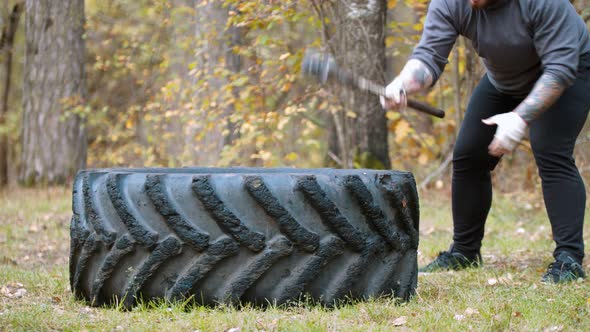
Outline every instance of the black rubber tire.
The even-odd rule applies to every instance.
[[[71,225],[70,279],[73,294],[93,305],[120,303],[130,308],[140,299],[193,300],[201,304],[248,302],[258,305],[286,303],[303,297],[329,305],[344,299],[361,299],[390,295],[406,300],[415,292],[417,280],[417,260],[419,209],[415,182],[411,173],[392,171],[318,169],[187,168],[183,169],[104,169],[81,171],[76,177],[73,189],[73,214]]]

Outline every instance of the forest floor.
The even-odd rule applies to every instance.
[[[70,188],[51,188],[42,190],[14,189],[0,197],[0,330],[141,330],[164,331],[247,331],[261,330],[326,331],[342,330],[359,331],[416,330],[501,330],[590,331],[590,280],[564,285],[546,285],[538,282],[551,258],[552,243],[550,228],[539,197],[524,195],[497,195],[487,226],[483,252],[485,267],[462,272],[420,275],[417,295],[408,303],[397,305],[390,299],[379,299],[327,309],[317,305],[304,305],[263,309],[226,307],[216,308],[171,306],[164,303],[141,305],[130,311],[113,308],[93,308],[74,299],[69,288],[68,267],[70,204]],[[422,265],[448,246],[451,236],[450,204],[447,192],[433,191],[421,194],[421,234],[418,262]],[[586,221],[586,242],[590,232]],[[590,266],[586,264],[586,271],[590,273]]]

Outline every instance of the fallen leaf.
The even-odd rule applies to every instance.
[[[440,190],[441,189],[444,187],[444,182],[441,180],[437,180],[435,183],[435,188]]]
[[[23,297],[27,293],[26,289],[22,288],[20,288],[15,291],[15,292],[12,293],[12,298],[19,298]]]
[[[407,322],[407,318],[406,316],[402,316],[397,318],[391,323],[395,326],[401,326],[406,324]]]
[[[84,313],[88,313],[92,312],[92,308],[91,308],[87,306],[85,307],[83,307],[80,311]]]
[[[501,284],[505,285],[509,285],[513,284],[513,278],[512,274],[509,273],[505,275],[499,278],[498,277],[498,282]]]
[[[426,228],[425,230],[421,231],[421,234],[425,235],[429,235],[435,232],[436,230],[436,228],[435,228],[431,226],[431,227]],[[420,254],[421,254],[420,250],[419,253]]]
[[[513,312],[512,315],[514,317],[522,317],[522,313],[517,311],[515,312]]]
[[[18,265],[17,261],[11,258],[4,256],[3,255],[0,259],[0,264],[9,265],[17,266]]]
[[[22,283],[17,283],[12,282],[5,285],[0,288],[0,294],[8,298],[14,299],[17,298],[21,298],[27,294],[27,291]]]

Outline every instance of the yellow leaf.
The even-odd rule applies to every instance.
[[[397,0],[388,0],[387,4],[387,8],[390,9],[394,8],[397,4]]]
[[[396,126],[395,131],[396,138],[395,139],[396,143],[401,143],[409,134],[411,130],[410,126],[408,122],[404,120],[400,120]]]
[[[395,37],[393,36],[388,36],[387,38],[386,36],[385,43],[386,47],[391,47],[395,42]]]
[[[289,82],[288,82],[284,84],[282,90],[284,92],[288,92],[291,88],[292,84]]]
[[[346,114],[346,116],[352,118],[356,118],[357,116],[357,114],[351,111],[347,111]]]
[[[283,61],[284,60],[290,56],[291,54],[288,52],[283,54],[279,57],[279,60]]]
[[[280,131],[282,131],[285,127],[287,123],[288,123],[290,118],[288,117],[284,117],[280,119],[277,125],[277,129]]]
[[[418,163],[421,165],[426,165],[428,162],[429,158],[427,154],[423,153],[421,153],[418,158]]]
[[[292,152],[288,154],[283,158],[286,160],[290,162],[292,162],[298,159],[298,155],[294,152]]]
[[[133,128],[133,122],[131,118],[127,119],[127,120],[125,124],[126,129],[130,129]]]
[[[389,120],[394,121],[400,118],[400,114],[397,112],[390,111],[386,112],[386,118]]]

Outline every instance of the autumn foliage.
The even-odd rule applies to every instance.
[[[333,86],[323,87],[302,77],[299,68],[303,52],[311,47],[330,51],[326,36],[337,29],[328,9],[335,1],[173,0],[86,0],[87,101],[64,100],[63,115],[76,114],[83,118],[88,136],[88,167],[128,167],[208,165],[212,166],[317,167],[383,167],[364,152],[351,148],[345,161],[341,152],[330,151],[329,135],[334,129],[330,122],[334,113],[351,120],[359,115],[341,97],[349,92]],[[412,170],[419,179],[445,186],[453,144],[471,91],[484,71],[468,42],[460,39],[453,51],[444,76],[430,92],[417,97],[447,111],[447,119],[439,120],[408,110],[400,113],[388,112],[386,117],[391,168]],[[385,83],[393,78],[420,37],[428,0],[388,0],[384,41],[387,60],[381,83]],[[21,84],[18,80],[22,71],[23,33],[22,28],[17,35],[15,47],[14,81],[10,101],[12,106],[1,129],[11,141],[12,167],[18,170]],[[523,188],[537,183],[534,165],[526,143],[513,156],[506,158],[499,171],[509,167],[518,171],[519,182],[507,181],[501,185],[506,190]],[[579,141],[578,162],[585,176],[589,174],[590,156],[586,153],[589,139],[587,129]],[[354,135],[354,128],[349,128],[344,135]],[[1,13],[6,16],[13,1]]]

